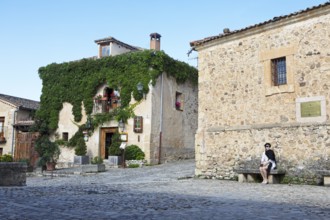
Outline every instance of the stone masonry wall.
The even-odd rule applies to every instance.
[[[26,184],[26,179],[27,165],[26,163],[12,162],[0,162],[0,186],[25,186]]]
[[[210,131],[202,133],[198,133],[196,139],[204,139],[204,143],[196,145],[196,175],[214,177],[220,179],[234,179],[236,174],[233,169],[244,168],[258,169],[260,163],[261,155],[264,150],[264,143],[269,142],[272,144],[272,148],[275,152],[278,164],[278,169],[285,169],[288,175],[304,177],[306,179],[312,179],[308,182],[315,182],[314,178],[319,176],[314,172],[321,169],[326,170],[330,170],[330,141],[329,137],[330,131],[330,124],[324,125],[314,125],[312,124],[303,126],[296,124],[292,124],[285,126],[270,125],[262,128],[253,127],[240,130],[226,130]]]
[[[329,159],[330,155],[329,125],[330,71],[330,13],[311,14],[307,12],[303,15],[305,19],[288,18],[283,21],[267,24],[261,27],[255,27],[253,35],[246,32],[234,34],[219,40],[218,43],[198,49],[199,57],[199,105],[198,128],[195,145],[196,151],[196,175],[214,176],[219,178],[230,179],[235,177],[234,168],[245,166],[253,160],[256,165],[260,159],[264,142],[270,142],[278,156],[280,165],[291,175],[308,177],[307,173],[315,169],[330,169]],[[311,117],[309,123],[302,123],[297,120],[297,98],[324,97],[326,104],[323,112],[325,120],[320,122]],[[287,70],[287,85],[272,87],[269,69],[271,59],[286,56]]]

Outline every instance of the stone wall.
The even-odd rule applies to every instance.
[[[159,162],[159,152],[161,155],[160,163],[163,163],[183,159],[194,158],[195,154],[195,134],[197,129],[198,91],[197,86],[189,82],[181,83],[180,84],[176,82],[175,78],[168,76],[165,72],[164,74],[158,78],[156,83],[152,90],[153,95],[152,100],[153,103],[152,108],[152,115],[150,135],[150,160],[146,157],[149,163],[156,164]],[[176,93],[182,93],[182,109],[178,109],[175,107],[176,97]]]
[[[218,178],[229,179],[235,178],[234,168],[259,163],[264,143],[270,142],[278,156],[280,165],[287,170],[288,174],[294,176],[302,176],[308,179],[311,172],[315,169],[329,169],[330,146],[329,137],[329,118],[330,106],[328,102],[330,95],[330,20],[329,7],[317,10],[258,26],[249,30],[232,34],[197,48],[199,55],[199,105],[198,128],[195,145],[196,149],[196,175],[214,176]],[[271,60],[280,57],[285,57],[287,70],[287,85],[273,86],[270,71]],[[307,117],[308,120],[301,120],[299,104],[303,99],[309,100],[318,99],[322,100],[322,111],[320,117]]]
[[[27,165],[26,163],[12,162],[0,162],[0,186],[25,186],[26,184],[26,179]]]
[[[236,174],[234,170],[240,168],[250,168],[257,169],[260,163],[261,155],[264,150],[264,143],[270,140],[278,162],[278,169],[284,169],[289,176],[303,177],[308,182],[312,183],[319,182],[321,177],[314,171],[321,170],[330,170],[330,139],[328,138],[330,133],[330,124],[324,125],[307,125],[292,124],[285,126],[274,125],[244,128],[232,130],[230,129],[214,130],[197,134],[205,137],[196,137],[199,139],[204,139],[204,144],[196,144],[196,175],[214,177],[220,179],[235,179]]]

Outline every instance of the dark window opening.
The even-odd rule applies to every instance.
[[[68,141],[69,137],[69,136],[68,132],[63,132],[62,134],[62,138],[64,141]]]
[[[106,133],[105,140],[105,158],[103,159],[107,159],[109,156],[109,147],[110,147],[112,143],[112,139],[113,133]]]
[[[175,107],[178,111],[179,110],[183,111],[184,103],[184,95],[182,93],[178,92],[176,92],[175,97]]]
[[[120,103],[120,97],[119,92],[111,88],[108,88],[108,87],[104,89],[103,93],[103,97],[101,101],[102,108],[102,112],[109,112],[109,110],[119,107]]]

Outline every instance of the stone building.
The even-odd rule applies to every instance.
[[[33,149],[33,145],[36,135],[30,132],[29,129],[34,123],[34,113],[39,107],[39,102],[22,98],[12,96],[3,94],[0,94],[0,156],[4,154],[11,154],[15,160],[25,159],[30,161],[31,165],[35,165],[37,157]]]
[[[138,145],[145,154],[145,159],[152,164],[162,163],[173,160],[191,158],[195,158],[194,145],[194,136],[197,129],[197,85],[189,81],[182,83],[178,83],[176,79],[164,72],[157,79],[155,84],[149,83],[149,91],[134,109],[135,117],[128,120],[126,124],[121,125],[115,120],[108,121],[97,127],[89,137],[86,137],[87,155],[91,158],[98,156],[106,160],[110,156],[108,152],[108,148],[114,134],[118,131],[122,134],[123,146],[134,145]],[[81,122],[75,122],[72,111],[73,107],[72,103],[64,102],[61,110],[59,116],[58,128],[52,136],[53,141],[58,138],[68,141],[74,136],[78,129],[78,125],[82,125],[88,120],[88,116],[83,109]],[[117,91],[106,83],[98,85],[95,90],[93,111],[90,117],[94,117],[95,114],[109,112],[120,106],[120,91]],[[109,37],[95,41],[98,45],[98,58],[109,56],[117,56],[124,53],[137,51],[144,49],[126,44],[112,37]],[[58,166],[69,166],[73,165],[75,152],[74,149],[62,146]],[[160,51],[160,35],[153,32],[150,36],[150,50]],[[136,103],[133,97],[130,104]]]
[[[330,89],[330,2],[284,16],[276,17],[270,20],[238,30],[232,31],[226,28],[221,34],[190,42],[192,49],[198,51],[199,85],[198,101],[199,105],[198,128],[195,140],[196,162],[196,175],[206,176],[224,179],[232,179],[236,178],[235,168],[252,167],[257,169],[265,142],[270,142],[277,156],[279,168],[285,169],[289,177],[297,177],[304,181],[315,183],[318,179],[316,170],[330,170],[330,125],[329,121],[330,107],[329,103]]]

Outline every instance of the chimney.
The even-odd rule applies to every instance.
[[[160,41],[161,35],[157,33],[153,33],[151,34],[150,35],[150,49],[153,50],[159,51],[160,49]]]

